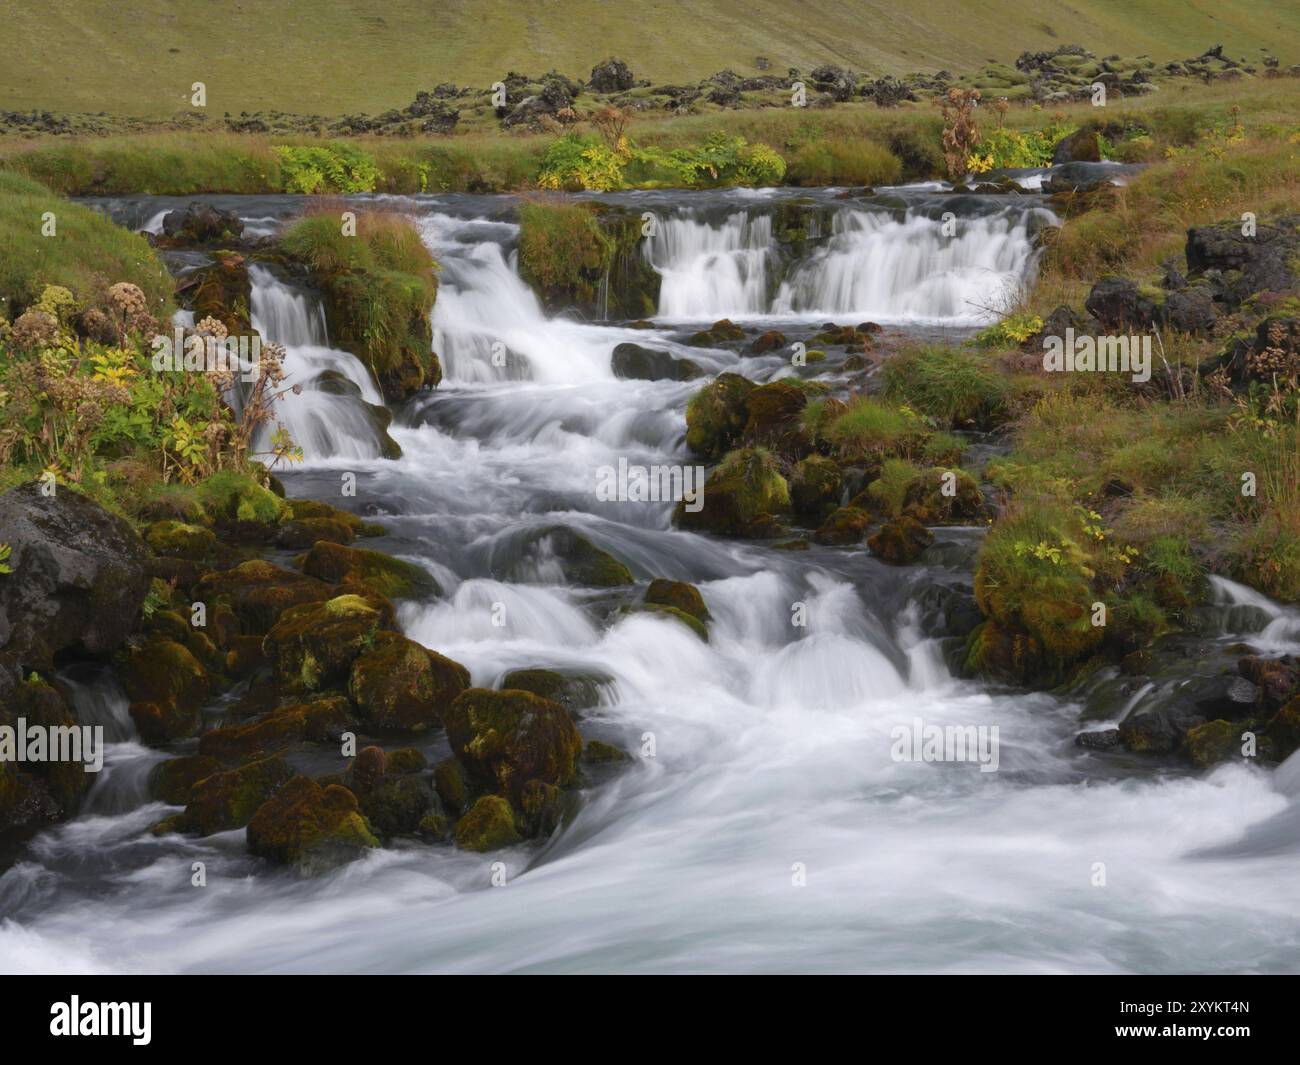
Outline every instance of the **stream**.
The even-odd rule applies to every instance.
[[[653,329],[547,313],[517,271],[512,199],[499,196],[360,197],[412,212],[442,271],[432,329],[445,380],[393,412],[401,459],[385,459],[366,405],[382,401],[361,362],[332,348],[319,302],[266,267],[253,266],[253,325],[288,349],[287,370],[304,391],[286,401],[281,418],[307,459],[281,476],[290,495],[324,499],[384,523],[388,536],[367,544],[427,567],[445,594],[400,605],[399,622],[408,636],[468,667],[475,685],[496,686],[507,671],[532,665],[601,676],[601,705],[583,714],[581,732],[631,751],[631,762],[592,772],[579,809],[548,841],[484,855],[408,840],[312,880],[270,869],[244,851],[243,830],[197,839],[145,831],[175,809],[148,799],[147,771],[169,755],[139,743],[112,678],[88,666],[65,675],[82,721],[107,726],[107,763],[77,818],[36,835],[0,878],[0,970],[86,972],[1221,972],[1294,970],[1300,960],[1300,764],[1193,771],[1184,764],[1078,748],[1077,732],[1119,719],[1144,692],[1114,672],[1071,694],[1026,693],[957,675],[943,616],[950,595],[969,596],[979,528],[941,529],[918,565],[890,568],[859,547],[790,551],[674,530],[670,503],[598,500],[594,484],[602,466],[695,463],[685,448],[685,404],[702,382],[620,380],[609,364],[617,343],[653,343],[704,367],[766,381],[793,374],[848,387],[840,355],[797,369],[784,350],[757,357],[685,345],[687,336],[721,318],[807,340],[825,323],[875,322],[910,337],[960,340],[1005,307],[1035,270],[1034,232],[1054,219],[1040,196],[968,195],[931,183],[841,200],[834,189],[623,193],[604,198],[653,213],[659,229],[648,254],[663,283]],[[627,593],[565,585],[531,532],[566,525],[626,562],[640,584],[658,576],[697,583],[713,617],[707,645],[672,619],[618,611]],[[1300,652],[1300,613],[1220,580],[1192,669],[1215,673],[1235,662],[1233,645]],[[996,773],[968,763],[894,761],[890,730],[919,718],[928,725],[997,726],[1001,749]],[[773,239],[771,205],[794,195],[826,208],[830,223],[794,262]],[[200,197],[240,213],[254,233],[272,233],[303,206],[297,197]],[[150,229],[183,199],[138,196],[101,202],[123,224]],[[418,741],[431,760],[449,752],[438,730]],[[207,887],[190,886],[194,861],[206,863]],[[356,497],[339,494],[347,473],[356,473]],[[960,219],[956,237],[942,231],[948,212]]]

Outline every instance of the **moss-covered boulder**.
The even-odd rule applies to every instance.
[[[1267,729],[1272,748],[1272,756],[1280,762],[1300,748],[1300,694],[1288,701],[1268,722]]]
[[[686,413],[687,429],[687,444],[691,451],[707,459],[720,459],[739,444],[749,416],[745,400],[756,386],[748,379],[733,373],[723,373],[694,395],[689,402]]]
[[[219,471],[199,484],[194,493],[206,513],[218,526],[236,533],[258,539],[265,539],[289,513],[287,504],[269,488],[265,487],[248,475],[227,471]]]
[[[172,520],[163,520],[151,524],[144,532],[145,541],[156,555],[199,561],[210,559],[219,552],[219,543],[214,532],[204,526]]]
[[[839,467],[832,459],[819,455],[811,455],[794,464],[789,482],[792,506],[796,514],[812,522],[821,522],[839,505],[843,489],[843,476]]]
[[[523,552],[526,563],[521,572],[541,570],[552,565],[557,566],[565,582],[588,587],[618,587],[633,583],[633,576],[627,565],[583,536],[565,526],[552,526],[531,531],[527,536]]]
[[[1246,730],[1242,723],[1222,720],[1214,720],[1195,726],[1188,730],[1183,740],[1183,749],[1192,762],[1200,768],[1206,768],[1240,757],[1244,741],[1242,733]]]
[[[1026,678],[1038,675],[1043,667],[1044,657],[1041,645],[1035,638],[1021,631],[1004,629],[995,620],[987,620],[978,625],[968,638],[964,663],[968,673],[1021,683]]]
[[[906,516],[902,516],[884,525],[867,539],[868,547],[875,556],[892,565],[908,565],[915,561],[933,540],[932,534],[916,520]]]
[[[516,826],[516,816],[510,804],[501,796],[489,795],[479,798],[469,810],[457,821],[454,830],[454,839],[457,846],[464,850],[483,852],[499,849],[521,842],[521,837]]]
[[[340,686],[349,679],[353,663],[362,653],[372,648],[385,619],[381,608],[362,596],[347,593],[324,602],[294,607],[284,612],[265,638],[264,647],[273,663],[277,680],[284,691],[309,692]]]
[[[355,724],[353,710],[347,699],[340,696],[331,696],[318,700],[277,707],[259,719],[207,731],[199,739],[200,754],[230,762],[281,751],[304,741],[321,742],[336,738]]]
[[[695,585],[685,582],[657,578],[651,582],[646,591],[644,601],[648,605],[656,605],[674,608],[687,614],[706,624],[712,619],[700,591]]]
[[[468,808],[474,796],[475,788],[465,767],[456,758],[452,757],[439,762],[434,768],[434,784],[436,792],[443,804],[453,812],[458,813]]]
[[[383,836],[414,835],[420,833],[422,824],[428,815],[442,812],[430,781],[423,776],[390,774],[369,789],[358,795],[360,809],[375,832]]]
[[[902,504],[903,513],[926,525],[956,525],[973,523],[986,515],[986,509],[982,495],[974,478],[964,470],[932,468],[920,472],[905,489]]]
[[[433,577],[421,567],[376,551],[327,542],[317,542],[302,560],[302,570],[305,575],[339,584],[342,590],[381,596],[391,599],[412,598],[440,594],[441,590]]]
[[[819,543],[830,545],[854,545],[862,543],[872,522],[871,514],[854,506],[844,506],[838,508],[825,519],[814,536]]]
[[[249,852],[275,864],[293,867],[306,876],[321,872],[362,856],[367,849],[378,847],[379,842],[359,807],[357,797],[347,788],[333,784],[323,787],[309,777],[296,775],[260,806],[248,824],[246,837]]]
[[[123,657],[121,671],[130,705],[129,712],[142,739],[147,743],[163,743],[192,735],[200,722],[200,711],[213,689],[209,673],[185,645],[161,638],[150,638],[129,648]]]
[[[629,760],[629,756],[619,747],[595,739],[587,740],[582,757],[583,762],[592,765],[604,765],[618,763]]]
[[[500,688],[526,691],[559,704],[576,716],[583,710],[596,706],[601,702],[601,690],[611,684],[612,680],[609,676],[588,671],[565,671],[534,667],[514,670],[506,673],[500,684]]]
[[[469,687],[470,675],[465,667],[396,633],[382,632],[375,637],[371,647],[353,661],[347,689],[363,718],[376,727],[418,732],[440,724],[443,711],[452,701]]]
[[[180,830],[205,835],[245,826],[261,805],[278,789],[294,776],[294,771],[283,758],[275,757],[252,762],[241,767],[213,774],[198,780],[192,785],[188,804],[176,824]]]
[[[272,627],[283,612],[293,607],[328,599],[335,593],[329,584],[262,560],[251,560],[230,569],[205,575],[193,589],[194,599],[208,603],[210,615],[214,606],[220,604],[228,608],[238,620],[244,635],[263,635]]]
[[[444,724],[453,752],[468,770],[491,783],[517,805],[525,784],[532,779],[562,786],[574,783],[582,741],[568,712],[558,704],[523,691],[471,688],[458,697],[444,715]]]
[[[285,501],[289,511],[289,521],[298,522],[321,520],[348,526],[355,538],[382,535],[385,531],[382,525],[366,521],[352,512],[321,501],[308,499],[289,499]]]
[[[776,457],[760,447],[731,452],[709,475],[704,486],[702,504],[697,510],[688,510],[684,502],[676,505],[675,516],[679,528],[747,538],[761,538],[780,534],[777,516],[790,510],[789,488]]]
[[[685,381],[705,376],[705,371],[694,361],[673,356],[670,352],[627,342],[617,344],[612,353],[611,367],[616,377],[624,379],[647,380],[666,380]]]
[[[742,434],[743,443],[747,446],[764,447],[788,461],[793,462],[809,455],[815,445],[812,432],[804,423],[803,416],[808,400],[807,394],[803,389],[783,379],[751,389],[746,398],[747,419]]]
[[[659,604],[646,603],[635,610],[640,613],[646,613],[670,619],[683,625],[689,629],[704,642],[708,642],[709,636],[707,625],[698,618],[676,607]]]
[[[190,800],[192,789],[197,782],[222,771],[224,766],[214,758],[204,755],[186,755],[159,763],[151,769],[148,780],[149,794],[155,798],[172,805],[186,805]]]
[[[344,545],[350,544],[355,537],[353,527],[341,521],[327,517],[310,517],[288,521],[279,527],[276,533],[275,542],[277,546],[288,549],[306,549],[321,541],[329,543]]]
[[[692,346],[703,347],[713,347],[745,339],[744,329],[728,319],[723,319],[716,322],[706,330],[695,332],[686,342]]]

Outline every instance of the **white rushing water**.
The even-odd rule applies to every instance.
[[[923,600],[936,584],[968,584],[974,533],[942,533],[949,550],[927,566],[891,570],[859,550],[817,548],[801,554],[674,531],[666,504],[600,503],[593,493],[597,469],[618,461],[684,463],[684,405],[696,384],[616,380],[608,366],[613,345],[646,332],[548,317],[511,266],[512,226],[434,212],[422,215],[425,237],[444,267],[433,326],[447,381],[393,432],[405,454],[398,462],[360,455],[346,418],[304,406],[291,412],[295,432],[317,425],[314,460],[289,485],[299,495],[334,484],[338,465],[359,471],[363,499],[383,512],[395,551],[428,566],[445,595],[401,607],[401,621],[410,636],[468,666],[476,684],[495,684],[511,668],[539,665],[602,675],[603,705],[585,714],[582,730],[633,752],[631,764],[594,780],[576,814],[548,842],[481,856],[417,843],[390,848],[314,881],[267,870],[244,853],[242,830],[204,839],[154,838],[144,830],[171,809],[144,800],[143,775],[161,756],[119,733],[83,816],[37,836],[0,882],[0,968],[11,970],[232,972],[951,971],[1086,972],[1294,970],[1300,957],[1300,916],[1293,901],[1300,860],[1296,791],[1265,770],[1231,765],[1203,775],[1113,761],[1073,746],[1080,708],[1054,696],[1012,693],[954,677],[925,629]],[[928,243],[921,221],[870,221],[846,214],[820,256],[799,266],[780,290],[791,315],[947,319],[1030,268],[1032,250],[1022,232],[990,222],[982,249]],[[607,612],[607,593],[565,585],[545,551],[529,551],[530,533],[567,524],[628,562],[639,581],[658,575],[697,582],[714,619],[707,645],[670,619]],[[725,222],[708,235],[686,217],[664,261],[663,315],[708,319],[758,304],[756,224]],[[967,765],[894,761],[891,729],[920,717],[928,724],[999,727],[999,771]],[[253,312],[304,375],[336,363],[312,310],[272,278],[258,277]],[[1293,651],[1300,645],[1293,614],[1226,582],[1217,587],[1238,631]],[[123,696],[83,682],[77,701],[100,719],[122,721]],[[685,348],[709,368],[768,375],[773,363]],[[191,862],[207,863],[207,887],[191,887]],[[490,886],[494,861],[505,863],[507,886]],[[790,624],[797,605],[809,624]]]

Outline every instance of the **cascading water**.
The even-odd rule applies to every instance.
[[[277,343],[286,348],[284,389],[299,385],[298,392],[288,392],[276,408],[276,417],[309,460],[377,458],[384,452],[373,411],[368,408],[382,406],[383,399],[365,365],[349,353],[329,347],[324,310],[315,294],[288,286],[264,266],[250,266],[250,322],[264,340]],[[269,429],[259,433],[258,447],[265,449],[269,440]]]
[[[388,550],[418,561],[436,575],[444,594],[400,608],[407,634],[469,667],[474,684],[497,684],[507,670],[538,665],[597,677],[601,702],[583,713],[583,734],[619,744],[634,757],[616,770],[594,772],[579,809],[546,844],[483,855],[408,843],[311,881],[269,871],[244,853],[239,832],[200,839],[146,834],[171,808],[139,798],[127,809],[116,801],[41,835],[0,879],[0,967],[17,970],[388,971],[1267,971],[1293,965],[1300,931],[1292,890],[1300,871],[1296,787],[1275,790],[1270,772],[1231,764],[1206,775],[1117,764],[1074,746],[1080,705],[1056,695],[1011,693],[953,676],[933,632],[927,598],[938,586],[969,587],[977,530],[942,530],[923,566],[892,569],[859,550],[816,547],[798,554],[674,530],[668,504],[599,500],[596,471],[619,460],[685,464],[684,409],[694,383],[618,380],[609,369],[614,344],[645,341],[757,379],[790,372],[788,362],[680,346],[670,334],[547,317],[510,265],[511,225],[470,219],[442,204],[416,207],[444,274],[433,326],[447,373],[442,388],[405,409],[400,461],[358,458],[358,506],[383,515]],[[823,250],[787,268],[785,313],[812,329],[827,316],[962,318],[964,300],[985,300],[1032,267],[1032,246],[1017,224],[986,220],[993,248],[942,245],[935,224],[856,217],[842,213]],[[627,562],[639,582],[659,576],[696,582],[713,617],[707,644],[672,619],[619,610],[619,593],[567,584],[546,544],[552,529],[569,527]],[[932,725],[996,725],[1001,737],[1000,769],[894,759],[891,730],[919,718]],[[1225,656],[1244,633],[1296,651],[1300,642],[1292,614],[1227,583],[1220,585],[1222,631],[1197,652]],[[293,351],[326,351],[306,326],[273,325],[285,295],[264,279],[255,309],[259,321],[293,336]],[[338,481],[313,466],[284,475],[293,495],[334,498]],[[704,319],[736,311],[745,285],[716,284]],[[677,248],[709,244],[686,203]],[[420,740],[431,762],[447,754],[437,732]],[[190,887],[191,862],[207,865],[208,887]],[[891,279],[905,264],[924,297]],[[490,887],[494,861],[505,862],[507,888]],[[1109,887],[1094,886],[1095,863],[1105,863]],[[664,268],[689,270],[685,249]],[[948,277],[927,289],[927,269]]]
[[[747,211],[737,211],[717,225],[687,214],[668,217],[646,247],[649,260],[662,277],[659,313],[663,318],[687,320],[750,317],[768,312],[768,266],[773,253],[771,216],[765,215],[751,218]]]

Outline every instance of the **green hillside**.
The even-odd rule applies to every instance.
[[[776,72],[830,62],[875,74],[967,70],[988,60],[1012,61],[1019,52],[1077,42],[1097,52],[1179,60],[1221,42],[1234,57],[1259,57],[1262,48],[1287,64],[1300,62],[1300,4],[1249,0],[1078,0],[1046,7],[1015,0],[721,0],[711,3],[665,0],[520,0],[506,4],[481,0],[389,0],[381,5],[352,0],[139,0],[129,6],[82,0],[0,2],[0,24],[6,27],[5,63],[0,67],[0,109],[41,109],[161,116],[188,108],[191,82],[206,82],[209,112],[269,109],[306,113],[375,112],[409,103],[417,90],[448,81],[483,88],[512,70],[538,74],[551,68],[585,78],[594,62],[614,54],[626,59],[638,78],[688,82],[727,67],[749,75],[762,55]]]

